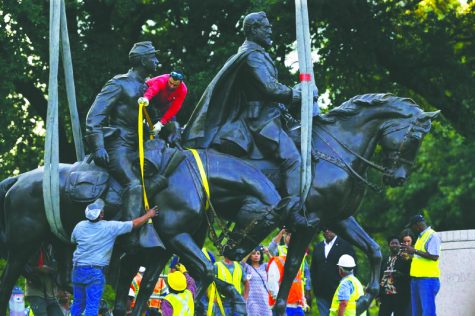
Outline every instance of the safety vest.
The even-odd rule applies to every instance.
[[[302,275],[302,271],[300,268],[298,272],[294,279],[291,287],[289,293],[287,301],[288,304],[294,304],[303,305],[303,288]],[[286,256],[277,256],[279,257],[274,257],[269,261],[268,265],[268,269],[274,261],[279,271],[280,278],[279,279],[279,284],[281,284],[284,272],[284,268]],[[274,300],[270,294],[269,297],[269,305],[272,307],[275,303],[275,298]]]
[[[225,282],[233,284],[239,294],[243,295],[241,284],[243,272],[241,266],[238,262],[233,262],[234,266],[234,270],[232,276],[229,270],[225,265],[223,262],[216,262],[216,263],[218,270],[218,278],[221,280],[225,281]]]
[[[285,245],[278,245],[278,255],[281,256],[286,256],[287,254],[288,247]]]
[[[356,315],[356,301],[364,294],[364,290],[362,285],[358,279],[354,275],[350,274],[340,282],[340,283],[334,294],[330,310],[330,316],[334,316],[338,315],[339,306],[340,302],[338,299],[338,293],[342,284],[347,280],[351,282],[353,286],[354,290],[351,294],[346,307],[344,315],[347,316],[352,316]]]
[[[303,290],[305,290],[305,286],[307,281],[305,275],[304,271],[305,271],[306,260],[307,254],[305,253],[300,269],[300,271],[302,274],[302,286]],[[287,255],[288,247],[287,245],[278,245],[278,255],[281,256],[285,256]]]
[[[148,306],[151,308],[159,309],[161,304],[161,299],[163,298],[163,294],[168,291],[167,290],[167,286],[163,278],[161,276],[156,284],[152,294],[150,298]]]
[[[140,285],[143,277],[141,273],[137,273],[132,282],[129,288],[133,290],[135,294],[135,298],[132,300],[131,304],[131,308],[133,309],[135,305],[136,298],[139,291]]]
[[[173,309],[173,316],[194,316],[194,305],[193,296],[190,290],[186,289],[180,293],[170,293],[163,299],[169,302]]]
[[[427,259],[415,254],[412,261],[410,271],[410,277],[431,277],[436,278],[440,277],[439,260],[433,261],[435,260]],[[435,232],[433,229],[429,228],[417,239],[415,246],[416,251],[417,250],[426,252],[426,247],[427,243],[430,238]]]

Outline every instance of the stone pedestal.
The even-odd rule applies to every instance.
[[[452,231],[438,232],[442,240],[440,262],[441,275],[440,279],[441,283],[441,289],[436,298],[437,311],[437,315],[445,316],[466,315],[475,315],[475,230],[461,230],[457,231]]]

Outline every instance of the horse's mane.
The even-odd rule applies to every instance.
[[[389,93],[379,93],[377,94],[370,94],[358,95],[346,101],[339,106],[329,111],[327,114],[317,117],[317,122],[326,124],[333,123],[338,120],[345,119],[360,113],[363,108],[368,107],[373,107],[385,105],[392,105],[399,106],[399,104],[406,104],[410,106],[419,107],[412,99],[408,98],[398,97]]]

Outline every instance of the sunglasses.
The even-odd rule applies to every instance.
[[[173,70],[170,74],[171,77],[175,80],[183,81],[184,79],[184,75],[180,73],[174,71]]]

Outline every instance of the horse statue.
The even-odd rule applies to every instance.
[[[220,293],[234,297],[236,301],[234,308],[240,314],[245,314],[245,303],[230,284],[215,279],[213,266],[201,251],[208,231],[217,216],[235,223],[234,231],[240,232],[246,227],[259,227],[238,239],[247,240],[245,248],[233,246],[227,250],[242,256],[250,251],[280,224],[293,205],[291,200],[282,199],[271,182],[258,170],[236,158],[216,152],[198,151],[209,185],[210,198],[206,193],[195,158],[190,151],[182,152],[168,148],[162,140],[151,140],[145,144],[145,172],[151,178],[158,173],[168,175],[168,186],[162,190],[148,188],[149,202],[160,206],[159,214],[153,220],[153,225],[166,247],[145,249],[126,256],[120,274],[114,315],[125,315],[125,304],[130,283],[140,264],[147,268],[144,279],[156,280],[151,286],[144,282],[134,310],[137,315],[142,313],[143,302],[147,300],[165,264],[174,253],[178,255],[200,285],[197,292],[200,297],[211,282],[215,282]],[[37,250],[42,242],[50,242],[63,253],[67,253],[68,245],[62,244],[52,233],[45,213],[42,190],[43,168],[39,168],[0,182],[0,219],[0,246],[7,255],[7,264],[2,276],[0,286],[0,314],[5,314],[11,291],[30,255]],[[60,164],[61,219],[66,233],[69,237],[76,223],[84,219],[85,198],[92,200],[100,196],[106,201],[105,215],[107,219],[113,219],[120,206],[120,185],[111,178],[107,184],[106,170],[82,161],[73,165]],[[58,264],[64,268],[72,265],[70,260],[58,258]],[[79,191],[75,191],[73,183],[82,186]],[[92,196],[83,192],[96,192]],[[208,203],[213,208],[207,209]]]
[[[353,97],[325,115],[314,117],[312,140],[312,165],[313,177],[310,191],[305,201],[306,217],[320,218],[320,225],[312,229],[294,231],[289,245],[283,278],[274,310],[277,315],[284,315],[287,298],[292,282],[299,268],[307,247],[321,226],[329,227],[337,234],[364,252],[369,258],[371,275],[366,293],[358,302],[358,312],[366,309],[379,290],[379,271],[382,256],[378,245],[365,231],[353,216],[361,202],[367,186],[376,190],[381,189],[368,180],[366,174],[369,167],[374,168],[383,175],[383,182],[391,186],[402,186],[408,178],[422,140],[431,129],[431,120],[435,118],[439,112],[423,112],[412,99],[398,97],[390,94],[368,94]],[[272,162],[259,160],[246,160],[269,175],[278,188],[280,184],[277,165],[272,169]],[[382,150],[383,164],[380,165],[370,160],[379,144]],[[227,257],[237,260],[242,258],[241,254],[226,253]],[[243,241],[243,246],[249,241]]]
[[[382,172],[385,183],[393,186],[402,185],[408,176],[423,138],[430,131],[431,121],[439,112],[423,112],[412,100],[385,94],[373,94],[354,97],[323,116],[315,118],[312,139],[314,176],[311,189],[305,203],[308,216],[319,217],[322,223],[362,250],[370,257],[371,276],[365,296],[358,302],[359,310],[366,308],[377,293],[381,258],[380,249],[353,217],[362,199],[366,185],[376,187],[366,179],[366,170],[371,166]],[[197,295],[202,295],[206,287],[214,280],[224,293],[229,293],[229,286],[214,278],[213,267],[200,250],[215,216],[237,223],[228,238],[228,247],[222,247],[225,256],[239,261],[275,228],[283,223],[293,204],[288,200],[282,200],[274,186],[259,170],[236,158],[209,150],[197,152],[202,158],[209,184],[210,194],[208,198],[198,169],[189,152],[185,153],[186,158],[170,172],[167,188],[158,192],[150,190],[150,203],[160,205],[160,213],[152,222],[167,248],[157,250],[146,261],[147,268],[134,312],[135,316],[141,312],[141,307],[150,295],[161,271],[172,253],[179,255],[194,277],[201,281]],[[47,222],[43,206],[42,183],[43,170],[40,168],[0,182],[0,246],[8,248],[7,266],[2,276],[0,291],[0,313],[4,313],[13,286],[30,254],[39,248],[41,241],[51,240],[56,241]],[[317,232],[316,228],[309,231],[295,231],[290,242],[284,274],[275,309],[278,315],[284,315],[287,295],[304,254],[305,249]],[[64,191],[74,166],[63,164],[60,169],[62,219],[66,232],[70,234],[74,225],[83,218],[84,203],[70,201]],[[146,146],[147,158],[147,174],[162,173],[168,164],[162,162],[170,158],[170,150],[155,142],[148,142]],[[139,260],[131,255],[130,264],[123,265],[117,290],[116,313],[124,313],[128,287],[136,269]],[[383,161],[382,167],[370,160],[378,144],[382,147]],[[111,218],[118,201],[106,207],[106,216]],[[101,192],[106,201],[113,200],[108,189]],[[213,213],[207,212],[207,200],[213,207]],[[242,305],[235,308],[242,311]]]

